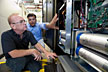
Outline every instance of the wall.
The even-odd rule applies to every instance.
[[[22,10],[17,4],[13,2],[15,0],[0,0],[0,54],[4,53],[2,52],[1,41],[1,36],[2,32],[6,31],[6,30],[10,29],[10,26],[8,24],[7,19],[10,14],[15,13],[20,13],[22,16]]]

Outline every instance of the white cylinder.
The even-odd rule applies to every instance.
[[[78,55],[85,60],[91,64],[95,66],[103,72],[108,72],[108,57],[107,57],[100,55],[99,54],[92,51],[86,48],[80,47],[79,49],[78,47],[76,51],[77,55]]]
[[[64,30],[60,30],[61,36],[61,38],[66,38],[66,31]]]
[[[93,34],[87,33],[83,33],[79,35],[78,34],[77,40],[79,44],[80,42],[80,44],[88,47],[103,53],[108,55],[108,35],[100,34]]]
[[[62,38],[61,38],[60,42],[65,46],[65,44],[66,40]]]

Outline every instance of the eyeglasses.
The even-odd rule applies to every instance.
[[[13,23],[11,24],[16,24],[20,23],[21,24],[27,21],[23,20],[20,20],[19,22]]]

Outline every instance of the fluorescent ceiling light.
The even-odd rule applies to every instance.
[[[34,5],[27,5],[24,7],[37,7]]]
[[[38,4],[39,2],[39,0],[34,0],[34,3]]]

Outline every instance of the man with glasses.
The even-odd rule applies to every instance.
[[[39,71],[41,68],[41,62],[38,60],[41,60],[41,56],[42,57],[40,52],[43,52],[49,60],[50,57],[54,59],[56,59],[54,58],[58,56],[55,53],[49,52],[42,47],[35,39],[33,35],[30,31],[27,31],[27,28],[26,23],[23,17],[20,16],[16,13],[15,13],[13,14],[8,17],[8,21],[11,28],[11,29],[2,33],[1,37],[2,49],[6,59],[6,63],[8,67],[9,66],[11,68],[12,72],[20,72],[24,69],[28,69],[32,72],[39,72]],[[28,48],[29,42],[37,48],[38,49],[30,49]]]
[[[27,23],[27,27],[29,31],[31,31],[37,41],[45,48],[45,46],[42,36],[42,30],[40,29],[43,29],[48,30],[49,28],[52,29],[57,29],[59,28],[55,26],[56,23],[58,19],[57,17],[57,13],[49,24],[45,24],[41,23],[41,24],[37,22],[36,17],[36,15],[32,13],[31,13],[27,15],[28,21],[30,23]]]

